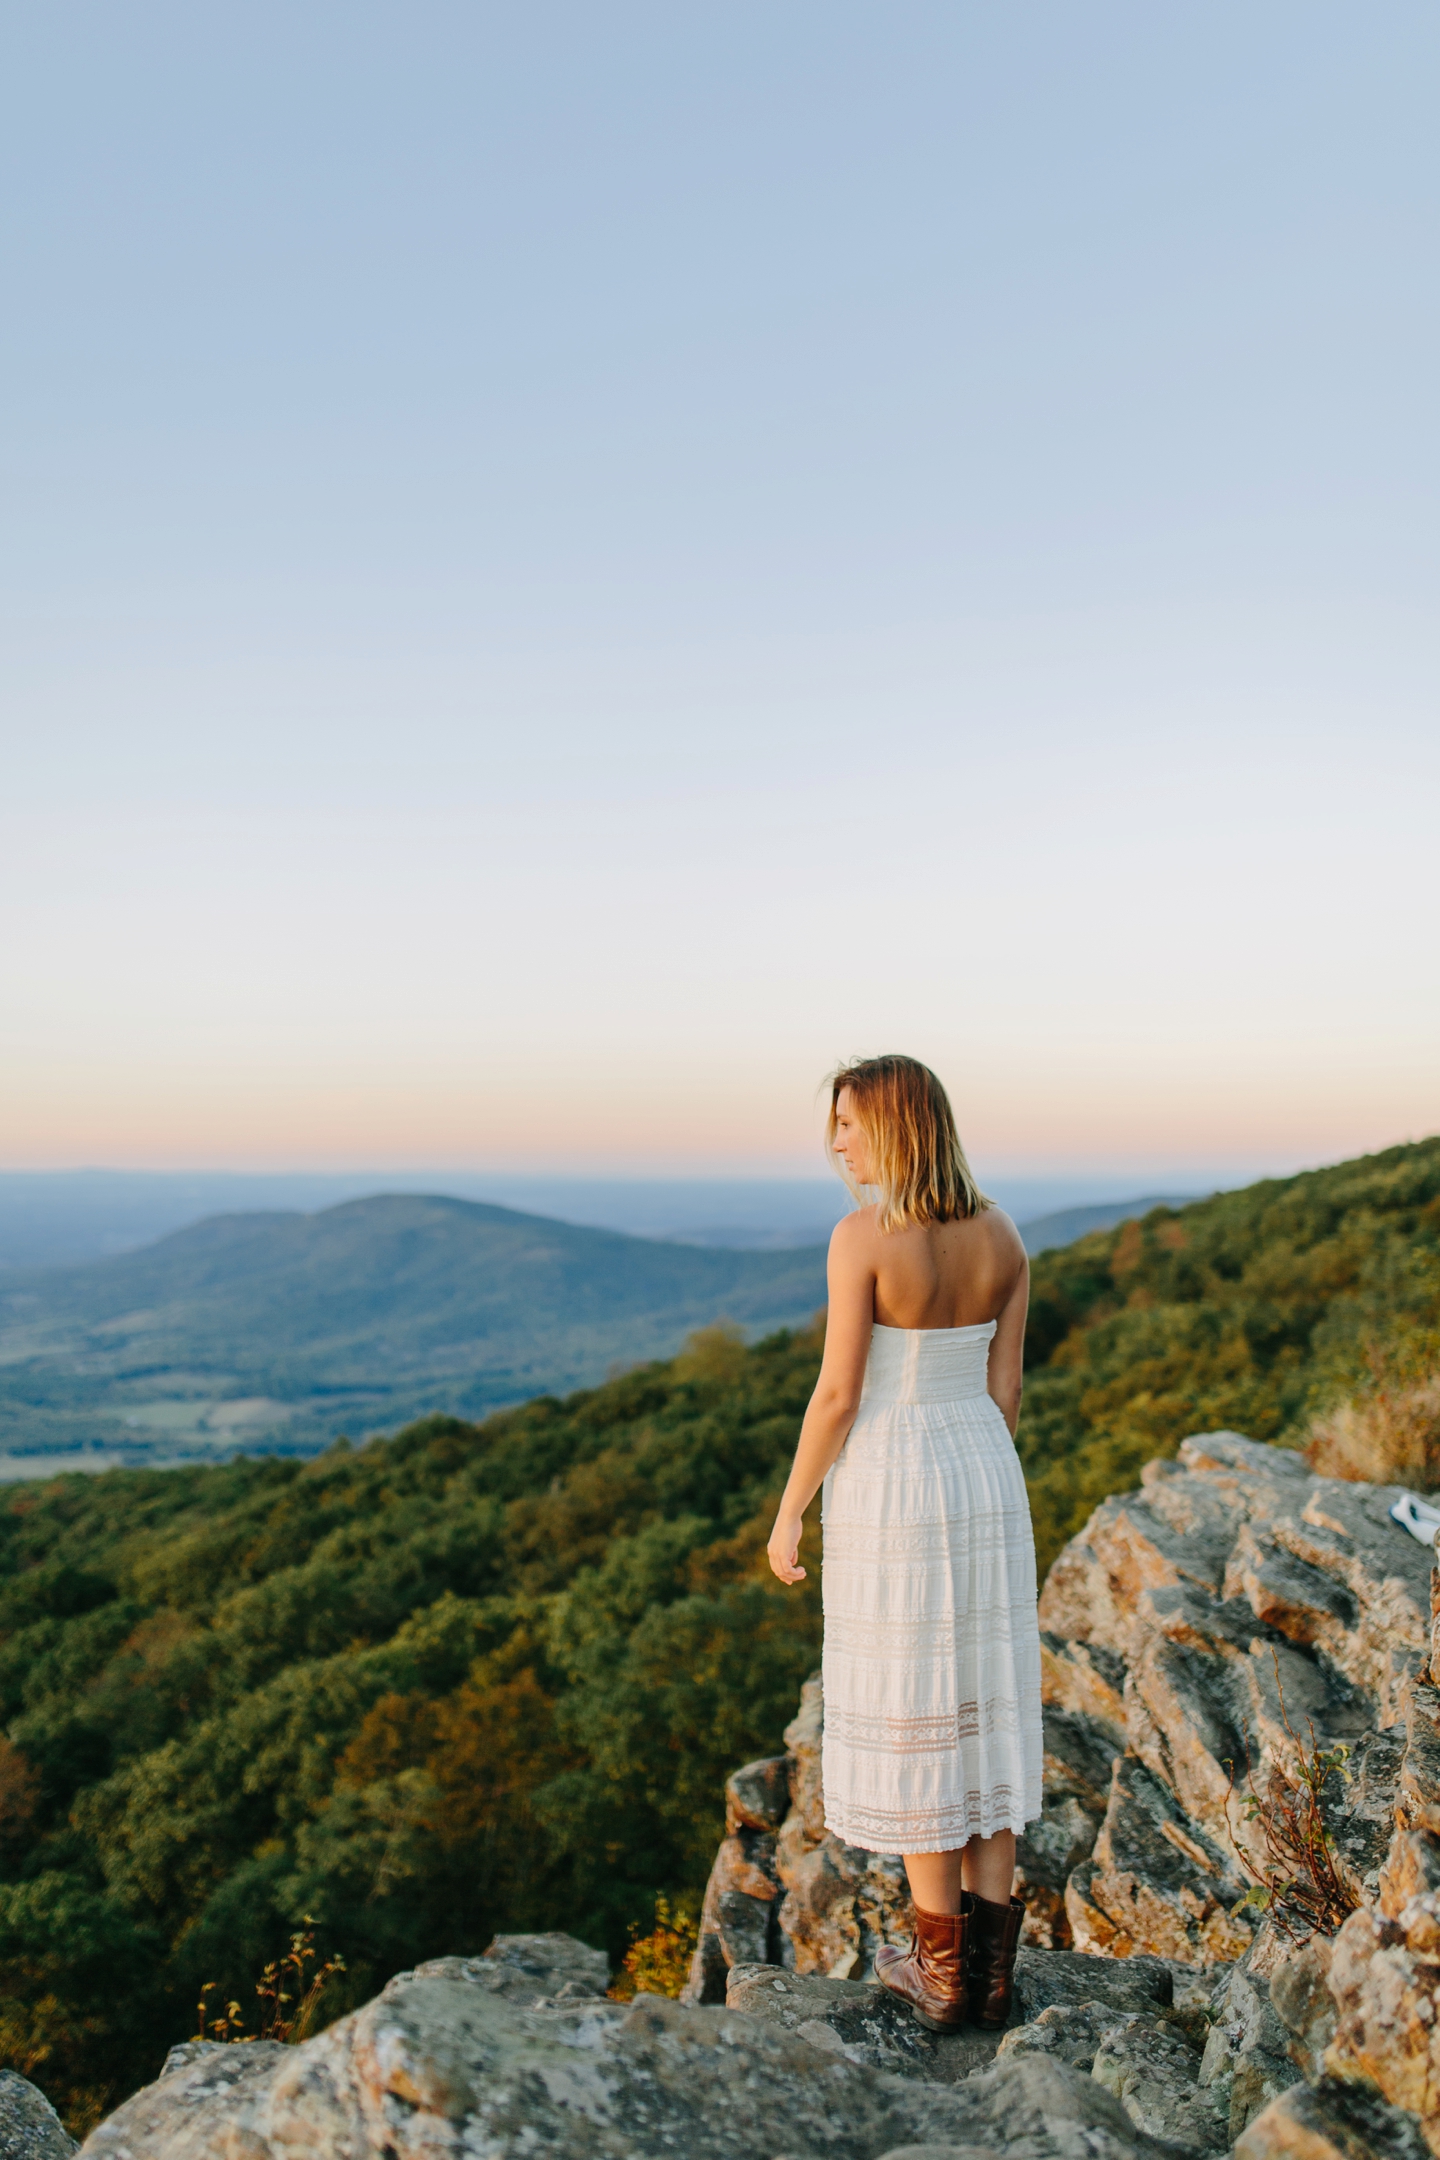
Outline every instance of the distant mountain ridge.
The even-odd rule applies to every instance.
[[[313,1213],[378,1194],[441,1195],[647,1239],[768,1250],[821,1245],[850,1202],[834,1175],[635,1178],[494,1173],[459,1168],[425,1172],[156,1172],[95,1169],[47,1172],[0,1170],[0,1274],[54,1267],[77,1267],[132,1251],[214,1216],[257,1212]],[[982,1175],[982,1184],[1022,1227],[1093,1206],[1142,1206],[1103,1172],[1095,1177]],[[1194,1182],[1179,1173],[1152,1171],[1156,1190],[1179,1190]],[[1216,1178],[1210,1184],[1247,1183],[1246,1177]]]
[[[724,1317],[752,1334],[806,1321],[825,1298],[824,1248],[763,1252],[669,1244],[564,1223],[491,1205],[438,1196],[382,1195],[307,1214],[262,1213],[213,1217],[140,1250],[76,1268],[10,1273],[0,1283],[0,1448],[25,1454],[81,1445],[120,1448],[155,1459],[246,1443],[308,1454],[345,1429],[355,1438],[438,1409],[473,1416],[510,1401],[595,1383],[613,1366],[672,1354],[690,1331]]]
[[[310,1454],[344,1431],[357,1439],[436,1410],[475,1418],[507,1403],[596,1383],[614,1369],[673,1354],[691,1331],[725,1318],[752,1334],[806,1322],[825,1299],[824,1247],[753,1249],[637,1237],[451,1196],[400,1193],[345,1200],[312,1214],[274,1209],[212,1216],[136,1250],[64,1268],[10,1270],[0,1276],[0,1478],[39,1473],[55,1451],[99,1450],[90,1460],[162,1461],[253,1449]],[[1021,1227],[1032,1254],[1168,1203],[1148,1199],[1067,1209]]]

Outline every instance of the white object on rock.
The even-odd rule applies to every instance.
[[[1440,1530],[1440,1510],[1407,1490],[1394,1504],[1389,1511],[1392,1519],[1405,1529],[1423,1545],[1433,1546],[1437,1530]]]

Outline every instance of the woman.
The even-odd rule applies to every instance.
[[[798,1555],[805,1509],[824,1481],[824,1792],[827,1827],[859,1849],[903,1854],[915,1909],[915,1935],[908,1954],[885,1947],[876,1956],[876,1976],[933,2029],[1006,2023],[1023,1908],[1012,1896],[1016,1833],[1040,1814],[1042,1739],[1034,1551],[1027,1496],[1013,1440],[1020,1404],[1028,1277],[1026,1254],[1013,1224],[974,1184],[943,1085],[918,1061],[893,1055],[859,1062],[833,1075],[827,1140],[853,1193],[878,1196],[838,1223],[828,1253],[829,1306],[824,1357],[768,1548],[772,1571],[786,1584],[804,1578]]]

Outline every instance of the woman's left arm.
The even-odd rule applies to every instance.
[[[1000,1408],[1013,1439],[1017,1431],[1023,1386],[1023,1357],[1029,1286],[1028,1260],[1021,1247],[1020,1269],[1013,1288],[997,1319],[996,1333],[991,1342],[987,1378],[987,1391]]]
[[[773,1573],[787,1585],[803,1580],[807,1571],[797,1563],[805,1510],[840,1454],[858,1409],[873,1323],[875,1275],[870,1245],[873,1234],[863,1214],[843,1218],[832,1235],[827,1270],[829,1296],[824,1353],[820,1375],[805,1415],[796,1454],[767,1547]]]

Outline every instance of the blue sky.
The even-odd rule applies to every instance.
[[[0,811],[0,1154],[5,1162],[769,1171],[813,1161],[816,1080],[853,1050],[909,1047],[943,1071],[982,1164],[1223,1175],[1340,1155],[1433,1129],[1440,1071],[1432,817],[1437,788],[1437,142],[1432,109],[1440,24],[1432,8],[1041,6],[450,7],[47,7],[0,27],[0,166],[6,311],[0,330],[5,774]]]

